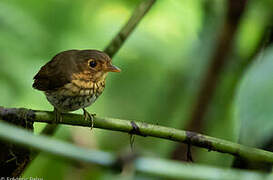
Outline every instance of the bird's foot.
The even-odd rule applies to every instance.
[[[91,131],[93,129],[94,123],[94,116],[95,118],[96,114],[91,114],[86,110],[84,109],[86,108],[83,108],[83,112],[84,120],[87,121],[88,121],[89,118],[91,122],[90,128],[91,126]]]
[[[56,124],[63,122],[62,121],[62,115],[60,111],[58,111],[55,107],[54,110],[55,118],[53,123]]]

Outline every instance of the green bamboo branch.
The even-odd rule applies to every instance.
[[[223,153],[227,153],[235,156],[241,158],[246,159],[252,161],[262,162],[266,163],[273,164],[273,153],[259,149],[249,147],[225,140],[204,135],[193,132],[176,129],[157,125],[149,124],[144,122],[124,120],[118,119],[94,117],[94,128],[106,129],[114,131],[118,131],[125,132],[142,136],[146,137],[147,136],[155,137],[174,141],[193,145],[199,147],[208,149],[210,151],[215,151]],[[4,120],[9,121],[8,117],[11,117],[10,114],[21,116],[23,113],[24,117],[19,117],[16,119],[24,119],[25,116],[27,120],[35,122],[52,123],[54,119],[54,113],[46,111],[36,111],[22,108],[18,109],[0,108],[0,117]],[[65,124],[69,125],[89,127],[91,123],[87,121],[85,121],[82,115],[69,113],[62,114],[62,120],[61,124]]]
[[[34,135],[30,132],[21,128],[16,127],[0,120],[0,139],[24,146],[31,147],[38,151],[42,151],[55,156],[71,160],[74,160],[99,165],[103,167],[114,168],[120,168],[116,166],[127,164],[125,162],[122,164],[117,163],[118,158],[113,154],[96,150],[91,150],[83,148],[64,142],[41,135]],[[269,174],[247,171],[228,169],[224,169],[213,167],[198,165],[188,164],[180,162],[161,159],[140,157],[137,157],[132,161],[136,172],[156,176],[167,178],[180,179],[188,178],[195,179],[227,179],[225,180],[234,179],[247,179],[250,177],[254,180],[268,180],[272,178],[273,174]],[[40,112],[36,116],[43,117],[52,117],[51,113]],[[28,115],[36,115],[36,114],[31,111],[25,110],[33,113]]]
[[[125,41],[136,27],[145,15],[148,12],[155,2],[155,0],[143,0],[140,4],[134,11],[132,15],[125,25],[122,28],[119,32],[111,42],[105,49],[104,52],[108,54],[111,57],[113,57],[121,47]]]

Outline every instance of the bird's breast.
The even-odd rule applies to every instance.
[[[52,93],[46,93],[47,100],[56,108],[61,112],[68,112],[78,110],[78,109],[87,107],[94,103],[98,97],[95,93],[91,96],[67,96],[54,92],[50,92]]]
[[[103,91],[105,87],[105,83],[104,81],[96,82],[80,80],[72,80],[71,82],[67,84],[63,87],[58,90],[60,94],[66,95],[69,96],[87,96],[95,94],[100,95]]]
[[[103,91],[105,86],[104,81],[93,83],[95,82],[80,80],[72,80],[71,82],[64,85],[63,87],[58,89],[59,90],[45,92],[48,101],[56,108],[60,111],[62,112],[66,112],[73,111],[78,109],[87,107],[89,106],[96,101],[96,99],[100,96]]]

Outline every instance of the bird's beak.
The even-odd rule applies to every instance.
[[[116,66],[112,64],[109,64],[106,69],[107,72],[121,72],[121,69],[120,69]]]

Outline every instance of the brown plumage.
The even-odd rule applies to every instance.
[[[121,72],[118,68],[111,63],[111,58],[103,52],[96,50],[68,50],[60,53],[53,57],[52,60],[45,64],[34,77],[33,88],[44,92],[48,100],[54,107],[56,114],[56,121],[60,121],[61,119],[60,113],[72,111],[83,108],[85,117],[88,115],[92,120],[92,118],[84,108],[91,105],[99,96],[103,92],[105,85],[105,79],[108,72]]]

